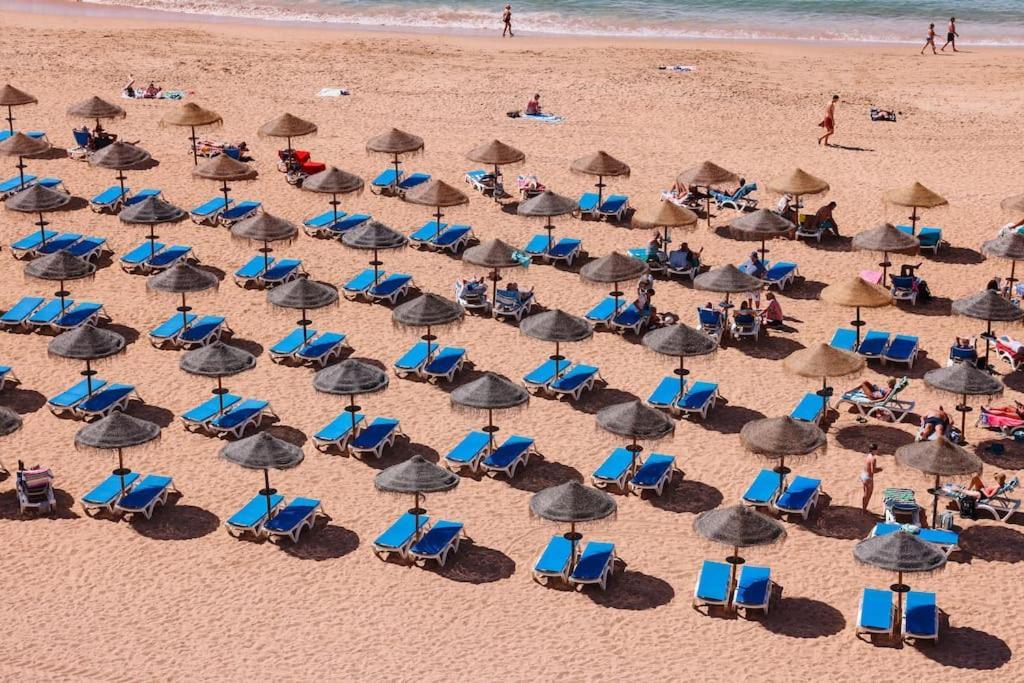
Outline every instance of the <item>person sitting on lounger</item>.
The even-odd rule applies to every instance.
[[[840,236],[833,212],[837,205],[835,201],[831,201],[818,209],[814,215],[814,222],[813,227],[820,231],[825,232],[825,231],[833,233],[836,237]]]
[[[468,298],[485,295],[487,290],[484,277],[474,278],[461,278],[461,285],[463,289],[463,296]]]
[[[664,243],[660,235],[656,233],[649,242],[647,246],[646,260],[648,263],[659,264],[662,262],[662,256]]]
[[[702,251],[695,253],[691,251],[687,242],[682,242],[679,248],[669,253],[668,260],[670,267],[677,269],[697,268],[700,264],[700,254]]]
[[[652,319],[655,317],[655,309],[652,303],[652,297],[654,293],[653,281],[653,277],[650,273],[646,273],[640,279],[637,286],[637,296],[632,305],[644,315]]]
[[[862,393],[869,399],[877,401],[881,401],[887,398],[892,394],[896,384],[896,379],[891,378],[887,381],[885,386],[880,386],[865,380],[860,386]]]
[[[542,109],[539,101],[540,97],[540,93],[536,93],[528,102],[525,109],[526,115],[530,115],[537,116],[542,115]]]
[[[922,429],[920,435],[922,440],[929,440],[933,434],[943,437],[949,433],[950,427],[952,422],[951,418],[941,405],[937,409],[929,411],[922,419]]]
[[[739,270],[741,270],[757,278],[763,278],[767,271],[767,267],[756,251],[752,251],[748,259]]]
[[[794,197],[788,194],[784,194],[780,199],[777,205],[776,213],[782,217],[796,224],[797,218],[796,210],[794,206]]]
[[[783,325],[783,314],[780,303],[774,293],[769,291],[765,295],[768,302],[767,306],[759,314],[765,325],[773,327],[778,327]]]

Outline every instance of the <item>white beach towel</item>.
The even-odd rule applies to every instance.
[[[318,97],[335,97],[346,96],[350,94],[349,90],[344,88],[328,87],[323,87],[317,94]]]
[[[691,65],[662,65],[657,68],[660,70],[669,71],[679,73],[690,73],[696,71],[698,67]]]
[[[561,123],[564,119],[560,116],[552,114],[523,114],[522,118],[529,120],[547,123]]]

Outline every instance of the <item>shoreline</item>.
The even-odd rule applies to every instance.
[[[408,25],[321,21],[255,16],[226,15],[197,12],[174,11],[114,4],[99,4],[70,0],[7,0],[4,16],[18,16],[20,20],[36,17],[51,21],[114,21],[131,25],[158,22],[184,28],[209,31],[249,29],[277,31],[283,28],[336,36],[376,36],[390,38],[419,37],[423,38],[490,41],[500,37],[499,32],[460,27],[442,28],[437,26],[419,27]],[[918,41],[856,40],[815,38],[645,35],[557,32],[521,32],[506,43],[512,47],[571,43],[577,45],[693,49],[731,47],[741,49],[745,47],[785,49],[795,47],[815,49],[866,49],[912,48]],[[1014,52],[1024,51],[1023,42],[1019,44],[967,44],[967,49]]]

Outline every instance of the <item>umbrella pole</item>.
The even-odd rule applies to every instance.
[[[191,126],[191,136],[192,148],[194,160],[194,165],[198,166],[197,142],[197,138],[195,130],[195,126]]]
[[[38,224],[40,232],[41,243],[45,243],[46,240],[45,227],[47,223],[44,218],[42,212],[39,212],[39,219]]]
[[[154,231],[155,229],[155,224],[151,223],[149,224],[150,230],[149,238],[151,250],[151,260],[155,255],[156,251],[155,248],[155,244],[156,236]]]
[[[613,286],[613,290],[610,294],[614,297],[615,306],[612,315],[612,320],[617,316],[619,308],[619,298],[621,294],[619,290],[619,283],[614,281]]]
[[[436,223],[435,230],[435,241],[439,238],[441,231],[441,218],[445,215],[441,212],[441,208],[439,205],[435,214]]]
[[[882,286],[887,288],[887,275],[888,267],[890,264],[888,257],[888,252],[883,251],[883,261],[880,265],[881,265],[883,269],[882,280]]]
[[[489,446],[492,451],[494,450],[494,434],[496,430],[493,423],[493,409],[488,408],[488,422],[487,431],[489,438]]]
[[[494,167],[494,188],[492,191],[492,197],[496,204],[499,200],[498,192],[498,188],[501,184],[501,175],[499,165],[495,164]]]
[[[333,220],[332,227],[336,226],[338,219],[338,207],[339,203],[337,199],[337,194],[332,192],[332,199],[331,203],[333,211]]]
[[[65,297],[66,295],[63,280],[59,280],[59,288],[60,290],[57,294],[61,301],[61,311],[62,315],[66,308]]]
[[[379,267],[380,263],[378,257],[378,249],[375,247],[373,250],[373,263],[372,263],[374,270],[374,285],[376,285],[379,278]]]
[[[967,445],[966,432],[966,417],[968,412],[971,412],[972,408],[967,403],[967,395],[965,392],[962,396],[962,403],[954,408],[961,413],[961,438],[963,445]]]
[[[217,379],[217,389],[215,393],[218,395],[219,409],[220,414],[223,414],[225,409],[224,402],[224,392],[222,384],[222,378],[218,376]]]
[[[990,348],[990,342],[992,334],[991,329],[991,325],[992,321],[988,319],[987,324],[987,329],[985,335],[985,365],[984,367],[986,371],[989,371]]]
[[[302,307],[301,312],[302,319],[299,321],[301,325],[303,332],[303,344],[307,343],[309,339],[307,331],[308,325],[310,321],[307,320],[306,309]]]
[[[269,468],[264,468],[264,473],[265,487],[263,493],[265,497],[267,510],[267,515],[268,521],[272,514],[272,504],[271,497],[274,492],[272,488],[271,490],[269,479]]]
[[[940,486],[939,475],[935,475],[934,486],[932,490],[933,500],[932,528],[937,527],[937,511]]]
[[[87,385],[87,395],[91,398],[93,391],[92,379],[91,361],[88,359],[86,359],[86,369],[85,373]]]
[[[498,269],[494,268],[492,271],[492,298],[491,303],[492,317],[493,315],[493,307],[496,303],[496,298],[497,284],[499,277]]]
[[[560,344],[556,340],[555,345],[555,354],[553,358],[555,362],[555,373],[554,378],[557,379],[560,373],[560,362],[561,358],[560,353]]]
[[[571,576],[576,564],[576,556],[577,544],[579,540],[579,536],[575,530],[575,522],[570,522],[570,532],[564,536],[570,540],[571,547],[570,560],[568,572]]]
[[[23,161],[23,157],[19,156],[18,159],[18,164],[15,166],[18,168],[20,180],[19,184],[20,188],[24,188],[25,184],[24,175],[24,171],[25,165]]]
[[[707,225],[710,229],[711,225],[710,200],[710,186],[706,187],[707,192],[706,197],[706,213]]]
[[[264,241],[262,250],[264,257],[264,273],[269,269],[269,256],[270,250],[268,241]]]
[[[126,494],[125,476],[126,472],[123,463],[123,448],[117,448],[118,456],[118,469],[117,473],[119,477],[122,498]]]
[[[685,366],[685,356],[680,355],[679,360],[679,364],[678,373],[680,380],[680,391],[682,388],[682,384],[683,380],[687,373]]]
[[[916,234],[916,224],[920,217],[917,214],[917,206],[912,207],[912,215],[909,217],[912,223],[912,234]]]
[[[547,251],[550,252],[553,247],[553,236],[552,234],[555,227],[551,222],[549,217],[547,224],[545,228],[548,234],[548,242]]]
[[[731,598],[736,579],[736,566],[744,561],[738,555],[738,546],[734,546],[732,557],[728,558],[730,566],[730,577],[726,600],[727,609],[732,599]]]
[[[860,317],[860,306],[855,306],[856,314],[856,318],[853,324],[855,328],[856,334],[856,347],[854,348],[859,348],[861,339],[860,329],[863,325],[863,322]]]
[[[186,303],[186,293],[183,292],[181,295],[182,299],[182,304],[180,309],[182,316],[183,330],[188,324],[188,319],[187,317],[188,307]]]
[[[14,119],[13,114],[13,106],[8,105],[8,115],[7,119],[9,127],[9,131],[12,135],[14,134],[13,123]]]
[[[351,422],[349,434],[350,438],[354,435],[356,427],[356,413],[358,409],[355,403],[355,395],[350,394],[350,403],[349,410]]]
[[[395,170],[395,185],[397,189],[399,182],[399,177],[401,172],[400,167],[400,162],[398,153],[395,153],[393,157],[393,162]]]
[[[1007,290],[1011,299],[1013,295],[1014,282],[1016,281],[1015,274],[1015,268],[1016,260],[1011,260],[1011,272],[1008,281]]]
[[[603,188],[606,186],[603,182],[603,176],[599,175],[598,178],[598,182],[596,186],[598,190],[598,198],[597,209],[599,210],[603,202]]]
[[[416,491],[414,494],[414,508],[413,512],[415,516],[415,528],[414,537],[417,542],[420,538],[420,516],[421,512],[420,501],[420,492]]]
[[[423,365],[428,365],[431,360],[431,356],[433,351],[432,346],[433,336],[431,333],[431,327],[429,324],[426,328],[426,333],[423,338],[427,343],[427,354]]]
[[[121,193],[121,199],[124,200],[125,198],[125,183],[126,177],[123,172],[124,171],[119,170],[116,178],[119,182]]]
[[[222,181],[222,188],[221,190],[224,196],[224,209],[226,210],[228,205],[229,199],[229,195],[230,189],[226,180]]]

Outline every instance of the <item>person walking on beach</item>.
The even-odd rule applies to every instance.
[[[921,51],[922,56],[930,44],[933,54],[937,54],[935,43],[936,35],[934,22],[929,25],[928,34],[926,38],[926,42]]]
[[[819,125],[826,130],[825,134],[818,139],[818,145],[824,144],[825,146],[829,146],[829,140],[835,131],[835,107],[839,100],[839,96],[834,94],[827,108],[825,117]]]
[[[862,505],[862,511],[867,512],[870,501],[873,494],[874,484],[874,477],[876,473],[882,471],[882,468],[878,467],[877,463],[878,445],[872,442],[869,446],[869,452],[865,459],[863,469],[860,475],[863,490]]]
[[[512,13],[510,4],[506,4],[503,13],[503,21],[504,27],[502,37],[508,36],[509,37],[514,37],[512,30]]]
[[[951,17],[947,29],[947,34],[946,43],[941,47],[941,51],[945,50],[947,46],[951,45],[953,53],[958,51],[955,45],[955,40],[958,36],[955,23],[955,17]]]

